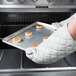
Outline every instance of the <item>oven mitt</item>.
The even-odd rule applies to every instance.
[[[26,49],[25,53],[26,51],[26,55],[28,58],[36,63],[41,64],[48,64],[56,62],[60,60],[61,59],[62,59],[68,55],[69,55],[74,52],[76,48],[75,47],[75,42],[72,38],[67,28],[67,25],[62,26],[64,27],[59,28],[57,32],[53,33],[48,39],[44,41],[38,46],[34,48],[30,48]]]
[[[72,20],[73,17],[74,19],[75,13],[74,15],[67,19],[63,21],[58,24],[59,25],[57,26],[62,28],[59,28],[57,32],[53,33],[48,39],[44,41],[38,46],[34,48],[31,47],[25,50],[26,55],[28,58],[36,63],[41,64],[48,64],[56,62],[60,60],[61,59],[62,59],[68,55],[69,55],[75,51],[76,51],[76,44],[74,40],[72,38],[67,28],[67,24]],[[65,25],[63,27],[60,26]],[[57,25],[56,23],[55,25]]]

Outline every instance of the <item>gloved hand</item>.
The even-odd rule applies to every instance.
[[[76,52],[75,43],[75,42],[72,38],[68,30],[67,25],[66,23],[63,27],[59,28],[57,32],[53,33],[48,39],[43,42],[38,46],[34,48],[31,48],[31,47],[25,50],[26,55],[28,58],[36,63],[41,64],[48,64],[53,63],[61,59],[74,52],[75,50]]]

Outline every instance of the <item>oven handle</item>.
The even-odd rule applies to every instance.
[[[50,8],[47,6],[36,6],[36,8]]]

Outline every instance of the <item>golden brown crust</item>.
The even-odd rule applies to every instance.
[[[44,36],[46,37],[43,37],[43,41],[44,40],[48,39],[48,36]]]
[[[20,43],[21,42],[21,38],[20,37],[16,37],[12,39],[12,42],[15,43]]]
[[[31,47],[36,47],[40,44],[35,43],[31,45],[33,46]]]
[[[32,36],[32,32],[25,32],[25,37],[31,37]]]
[[[38,29],[42,29],[43,27],[43,25],[39,24],[37,24],[36,27]]]

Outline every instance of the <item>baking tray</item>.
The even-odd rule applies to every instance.
[[[20,49],[22,50],[26,50],[27,48],[31,47],[33,43],[38,43],[39,44],[43,41],[43,37],[48,36],[50,36],[54,31],[54,29],[58,29],[56,27],[52,26],[49,24],[44,23],[40,22],[36,22],[32,24],[27,26],[27,27],[24,28],[6,37],[2,39],[3,42],[10,45]],[[15,37],[20,37],[22,39],[21,43],[16,44],[12,43],[12,39]],[[25,39],[25,32],[32,32],[32,37],[27,39],[26,37]],[[44,28],[39,30],[37,29],[36,28],[36,24],[40,24],[44,26]]]

